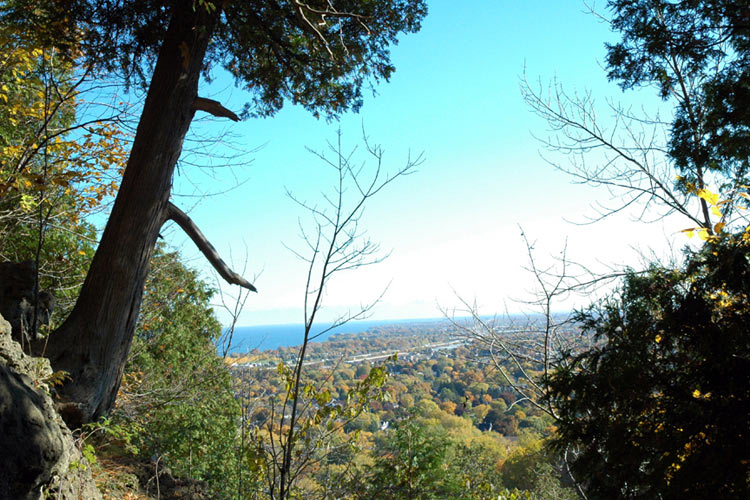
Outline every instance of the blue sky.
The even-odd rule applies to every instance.
[[[335,181],[328,169],[305,150],[306,146],[319,150],[342,129],[346,148],[361,145],[362,129],[386,150],[385,168],[398,169],[409,155],[423,154],[425,160],[416,174],[398,180],[369,204],[362,226],[391,256],[378,266],[338,275],[327,290],[323,320],[372,300],[388,285],[388,291],[372,314],[376,318],[437,317],[440,306],[449,309],[457,305],[456,294],[480,304],[484,313],[525,310],[515,299],[526,298],[534,283],[523,268],[527,257],[518,226],[536,243],[535,250],[541,260],[560,251],[567,239],[569,257],[593,265],[636,265],[639,249],[655,247],[659,252],[685,223],[641,224],[620,216],[591,226],[575,226],[565,220],[581,221],[592,212],[589,204],[607,194],[574,183],[542,158],[536,136],[548,137],[547,125],[530,111],[518,90],[522,76],[546,86],[554,77],[569,90],[591,90],[602,104],[607,96],[645,106],[659,106],[651,89],[623,94],[616,85],[608,82],[603,68],[604,42],[618,38],[579,1],[524,1],[482,0],[460,3],[434,0],[421,32],[403,38],[391,51],[396,70],[390,82],[378,85],[376,96],[368,96],[360,114],[347,114],[334,124],[318,120],[299,108],[287,106],[274,117],[233,124],[206,118],[195,125],[195,134],[210,141],[229,134],[209,150],[214,156],[246,150],[245,165],[209,170],[189,165],[190,160],[207,162],[186,151],[175,185],[175,201],[187,210],[224,257],[251,277],[256,273],[259,293],[249,298],[238,324],[301,323],[305,268],[283,245],[299,248],[298,218],[306,214],[285,195],[286,188],[311,201]],[[222,76],[201,92],[239,110],[247,97]],[[169,242],[180,248],[192,265],[213,274],[193,245],[176,229],[167,231]],[[217,308],[221,321],[229,321],[226,313]],[[201,200],[194,195],[215,193]]]

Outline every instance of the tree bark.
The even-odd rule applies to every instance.
[[[159,53],[123,179],[110,216],[75,307],[66,321],[50,336],[46,354],[50,359],[54,369],[67,371],[72,379],[62,387],[62,412],[69,425],[75,427],[106,414],[113,406],[136,325],[146,276],[159,231],[166,218],[174,169],[195,110],[193,106],[206,50],[219,14],[218,9],[212,13],[200,6],[192,7],[193,2],[174,2],[171,20]]]

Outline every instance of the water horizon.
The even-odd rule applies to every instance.
[[[261,351],[273,350],[282,347],[294,347],[302,344],[304,337],[304,324],[288,323],[290,324],[277,324],[246,326],[236,326],[234,332],[230,348],[227,353],[244,353],[257,349]],[[352,321],[331,329],[332,322],[323,322],[313,325],[311,336],[318,335],[311,342],[322,342],[337,334],[352,334],[363,333],[374,327],[378,327],[399,324],[448,322],[447,318],[410,318],[408,319],[388,319]],[[224,329],[225,336],[229,329]],[[325,333],[320,333],[329,328]]]
[[[281,347],[293,347],[301,345],[304,337],[304,324],[273,324],[236,327],[228,353],[245,353],[253,350],[266,351],[277,349]],[[321,333],[333,324],[329,322],[321,322],[314,325],[311,334],[314,338],[310,342],[323,342],[338,334],[357,334],[364,333],[372,328],[392,325],[421,324],[434,326],[439,323],[449,324],[451,320],[472,322],[471,316],[448,318],[443,317],[423,318],[379,319],[352,321]],[[482,320],[520,321],[525,322],[536,319],[543,319],[543,315],[533,314],[511,314],[509,315],[481,315]],[[570,312],[555,312],[552,316],[568,316]],[[220,353],[223,349],[220,340],[216,345]],[[225,339],[228,328],[225,329],[221,340]]]

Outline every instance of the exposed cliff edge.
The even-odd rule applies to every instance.
[[[0,314],[0,448],[3,458],[3,470],[0,474],[0,499],[35,500],[49,498],[70,500],[85,499],[102,499],[94,483],[89,466],[76,443],[75,438],[56,411],[47,383],[53,373],[46,358],[30,357],[23,352],[20,345],[11,338],[11,326]]]

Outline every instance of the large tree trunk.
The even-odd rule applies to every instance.
[[[173,173],[186,134],[192,119],[200,74],[208,43],[216,23],[218,12],[209,13],[203,6],[191,7],[198,2],[180,1],[173,3],[174,8],[166,36],[161,47],[124,176],[109,219],[74,310],[64,324],[50,336],[46,352],[54,369],[67,371],[72,379],[61,388],[65,404],[61,405],[61,412],[69,425],[76,426],[91,421],[108,412],[114,403],[138,317],[146,275],[160,228],[166,219]]]

